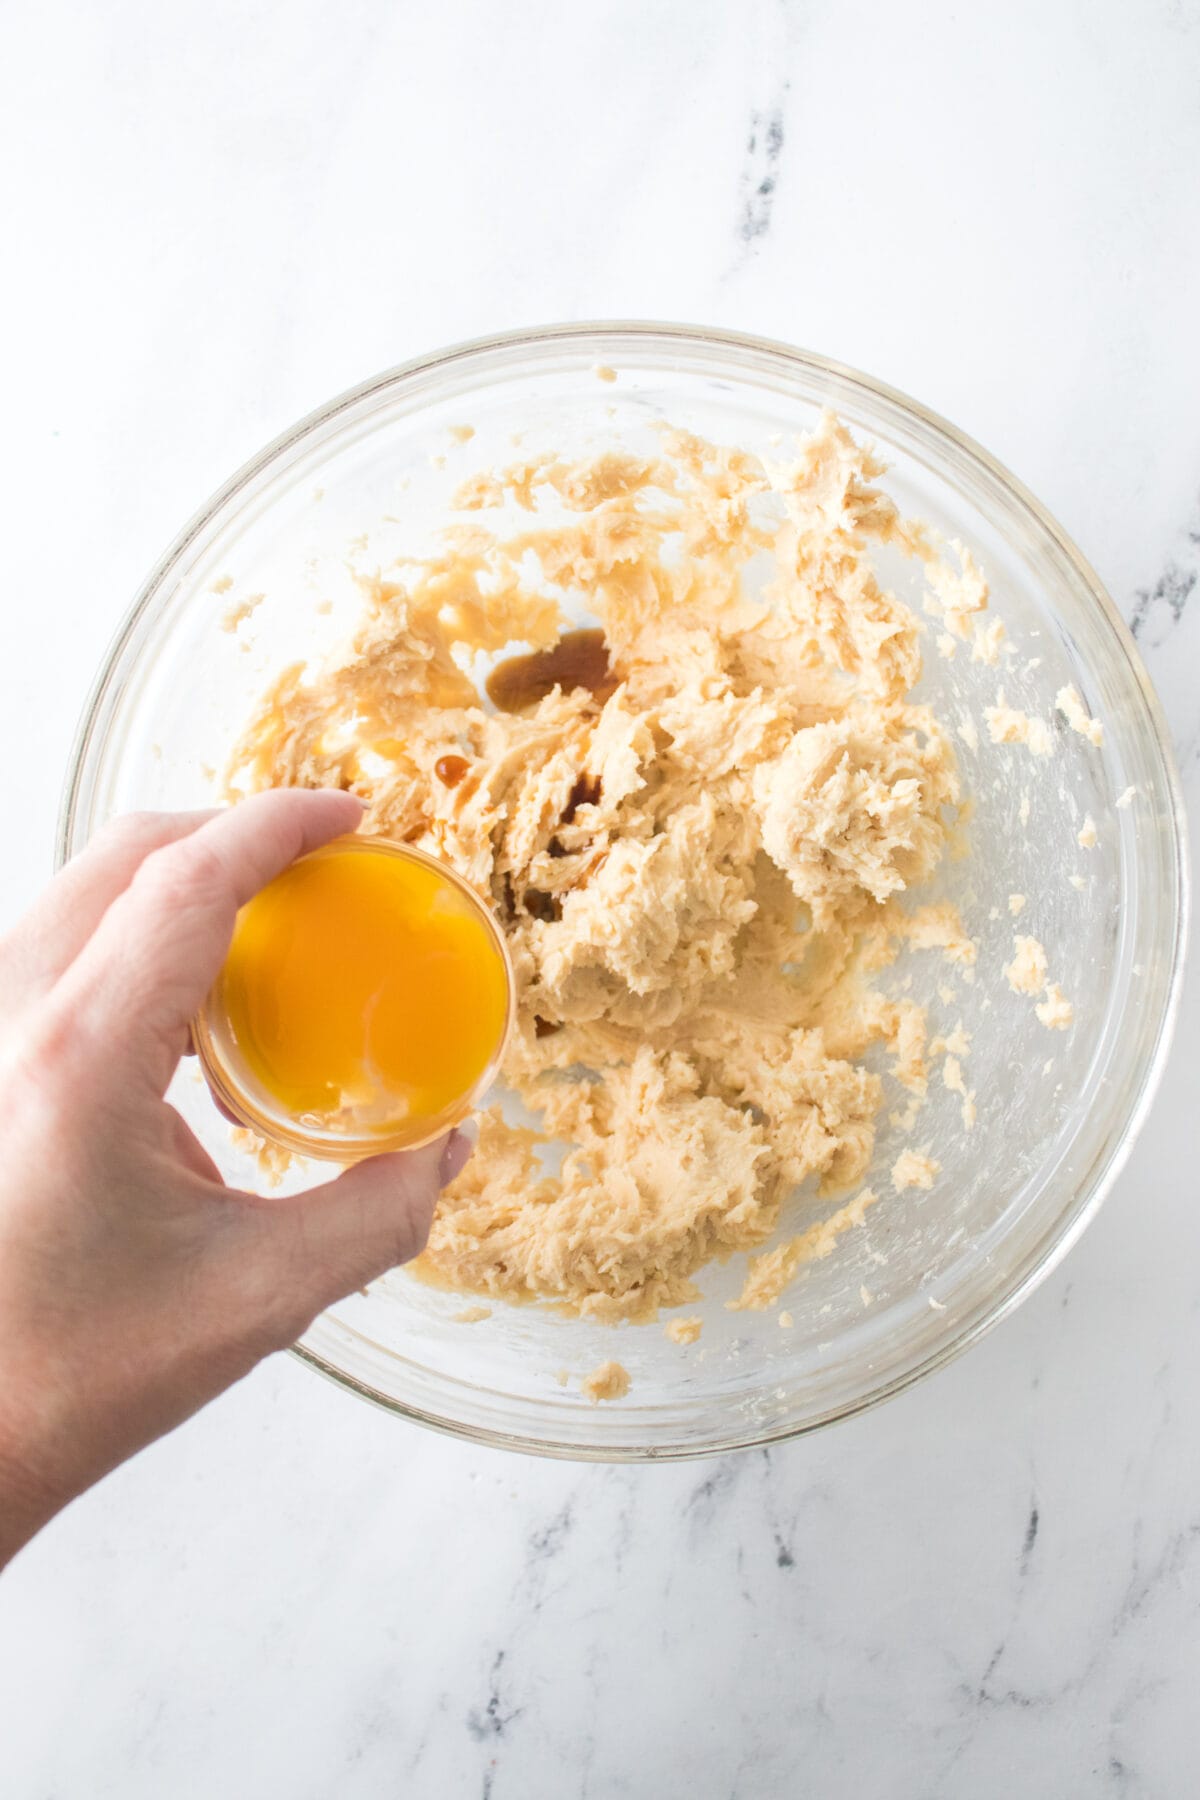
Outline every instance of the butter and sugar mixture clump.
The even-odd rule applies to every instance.
[[[950,906],[920,896],[946,850],[961,796],[950,740],[930,708],[909,698],[922,670],[917,617],[879,581],[873,553],[884,546],[920,563],[942,634],[969,638],[988,595],[968,554],[939,545],[876,485],[884,466],[828,413],[790,461],[777,464],[664,427],[647,457],[612,451],[578,462],[547,455],[467,482],[437,554],[367,581],[364,614],[349,644],[321,671],[285,670],[244,732],[228,771],[231,792],[282,784],[351,787],[369,806],[364,828],[443,856],[490,900],[507,936],[518,988],[518,1019],[503,1073],[535,1123],[519,1126],[488,1110],[475,1157],[442,1199],[420,1270],[434,1281],[495,1300],[543,1300],[598,1320],[641,1319],[697,1297],[696,1274],[711,1260],[763,1244],[799,1183],[816,1176],[824,1193],[853,1190],[870,1163],[884,1083],[862,1060],[878,1044],[914,1098],[927,1083],[924,1010],[876,984],[904,940],[969,964],[975,949]],[[483,688],[472,677],[475,655],[516,649]],[[541,1152],[552,1139],[568,1146],[559,1166]],[[571,627],[581,607],[598,623],[590,632]]]

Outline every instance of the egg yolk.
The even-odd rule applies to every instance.
[[[363,842],[329,845],[294,864],[240,910],[227,960],[210,1003],[212,1015],[222,1017],[249,1072],[283,1108],[301,1121],[381,1129],[409,1121],[432,1120],[468,1096],[497,1054],[505,1027],[509,979],[499,947],[477,904],[436,867]]]

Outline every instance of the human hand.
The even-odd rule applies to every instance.
[[[188,1026],[225,957],[238,907],[297,857],[358,825],[361,804],[345,793],[285,790],[258,796],[218,814],[135,815],[110,825],[57,879],[0,948],[0,1567],[61,1506],[133,1452],[175,1426],[274,1351],[293,1343],[322,1309],[423,1248],[439,1192],[470,1156],[470,1140],[458,1131],[422,1149],[363,1161],[323,1186],[297,1196],[267,1198],[227,1188],[209,1155],[163,1095],[188,1042]]]

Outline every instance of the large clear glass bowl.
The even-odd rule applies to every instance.
[[[456,1319],[466,1303],[397,1272],[321,1316],[296,1350],[313,1367],[397,1413],[470,1438],[558,1455],[629,1460],[698,1454],[785,1438],[870,1405],[945,1362],[1013,1308],[1080,1234],[1124,1160],[1161,1070],[1178,990],[1186,903],[1180,796],[1159,706],[1129,635],[1090,567],[1036,500],[985,452],[925,409],[877,382],[812,354],[733,334],[661,325],[617,324],[530,330],[447,350],[390,372],[335,400],[266,448],[203,507],[153,571],[112,648],[87,709],[65,793],[59,855],[73,855],[108,816],[129,809],[204,805],[233,737],[271,673],[332,646],[359,602],[348,562],[379,564],[428,544],[464,474],[539,448],[579,454],[608,444],[647,445],[656,419],[769,454],[828,405],[880,447],[892,466],[886,484],[902,508],[968,544],[985,569],[1015,652],[1000,667],[928,651],[922,689],[951,723],[993,701],[1002,681],[1008,703],[1054,721],[1055,754],[958,741],[965,782],[978,801],[968,857],[945,862],[937,892],[955,898],[980,946],[976,984],[944,1000],[945,966],[925,953],[894,973],[930,1006],[934,1030],[967,1024],[978,1121],[965,1132],[956,1097],[935,1084],[918,1133],[942,1168],[932,1189],[893,1194],[886,1172],[906,1141],[883,1116],[874,1181],[884,1197],[828,1258],[805,1267],[785,1299],[790,1329],[772,1312],[730,1311],[745,1259],[703,1271],[703,1337],[686,1349],[666,1340],[660,1325],[605,1327],[574,1322],[537,1307],[498,1307],[475,1324]],[[1051,972],[1076,1007],[1071,1031],[1050,1033],[1002,979],[1014,932],[1006,898],[1027,896],[1020,923],[1045,944]],[[172,1096],[234,1181],[253,1183],[192,1066],[179,1074]],[[1070,681],[1106,727],[1102,750],[1065,727],[1053,698]],[[581,1392],[581,1377],[612,1356],[631,1371],[627,1397],[595,1406]],[[790,1234],[830,1208],[801,1193],[784,1226]],[[1094,849],[1076,843],[1087,813],[1099,827]]]

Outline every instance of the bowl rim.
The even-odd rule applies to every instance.
[[[152,567],[108,647],[81,713],[60,802],[55,841],[55,867],[70,856],[86,761],[126,654],[153,600],[171,571],[229,503],[289,451],[368,399],[497,352],[538,351],[557,344],[622,341],[647,347],[675,342],[697,350],[757,355],[838,384],[906,417],[999,485],[1050,541],[1120,644],[1142,698],[1167,802],[1164,816],[1172,851],[1168,900],[1173,916],[1170,962],[1151,1045],[1129,1102],[1124,1127],[1103,1156],[1081,1174],[1041,1246],[953,1334],[907,1368],[800,1421],[723,1433],[703,1442],[585,1444],[451,1419],[383,1392],[338,1366],[302,1340],[291,1353],[313,1370],[388,1412],[458,1439],[551,1458],[587,1462],[634,1462],[686,1460],[783,1442],[871,1410],[951,1362],[1012,1313],[1058,1265],[1093,1219],[1126,1163],[1159,1086],[1178,1018],[1189,923],[1190,899],[1186,817],[1178,769],[1162,706],[1123,616],[1091,565],[1051,513],[1009,469],[957,426],[902,391],[850,365],[778,340],[730,329],[649,319],[599,320],[523,326],[461,341],[399,363],[345,390],[297,420],[246,461],[198,508]]]

